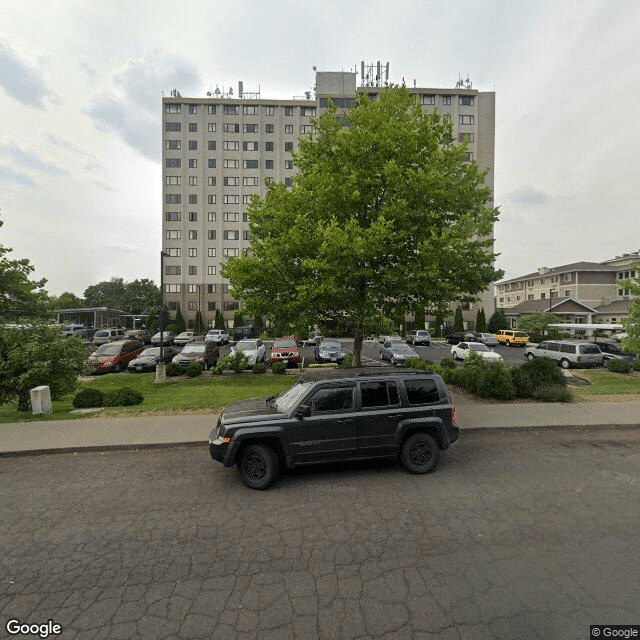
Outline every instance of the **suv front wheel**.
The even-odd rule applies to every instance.
[[[241,453],[238,462],[238,471],[243,482],[252,489],[261,490],[268,488],[275,480],[279,473],[279,460],[272,448],[266,445],[260,445],[256,444],[246,446]]]
[[[429,434],[420,432],[409,436],[404,441],[401,447],[400,454],[400,461],[403,467],[408,471],[415,474],[425,474],[433,470],[437,464],[439,453],[438,445],[433,437]]]

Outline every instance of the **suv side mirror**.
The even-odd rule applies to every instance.
[[[295,409],[293,414],[295,418],[300,418],[309,417],[311,414],[311,409],[310,405],[302,404]]]

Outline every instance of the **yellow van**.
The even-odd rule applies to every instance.
[[[530,337],[524,332],[512,330],[502,330],[497,332],[496,336],[499,343],[508,346],[521,346],[526,347]]]

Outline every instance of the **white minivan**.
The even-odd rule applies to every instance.
[[[572,367],[595,367],[603,365],[603,355],[598,346],[593,343],[582,341],[559,340],[555,341],[549,340],[532,347],[525,348],[525,357],[530,360],[539,357],[546,357],[550,358],[565,369]]]

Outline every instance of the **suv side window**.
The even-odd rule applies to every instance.
[[[560,345],[557,343],[550,342],[548,346],[548,350],[553,351],[559,351],[560,349]]]
[[[543,349],[548,349],[549,347],[549,343],[544,342],[540,344],[539,343],[538,348]]]
[[[314,393],[311,399],[311,408],[313,413],[336,411],[343,411],[353,409],[353,393],[354,387],[350,386],[344,386],[342,387],[337,387],[320,389]]]
[[[360,384],[362,408],[366,408],[393,405],[399,405],[399,399],[397,387],[395,381],[373,381]]]
[[[407,392],[408,400],[410,405],[432,404],[440,402],[439,392],[435,381],[431,379],[418,379],[413,378],[404,380],[404,385]]]
[[[575,345],[571,344],[561,344],[560,347],[560,352],[564,353],[568,353],[575,354],[576,349]]]

